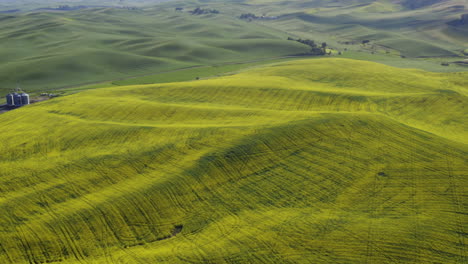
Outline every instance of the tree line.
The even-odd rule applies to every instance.
[[[218,14],[220,13],[219,10],[213,9],[203,9],[199,7],[198,7],[192,11],[189,12],[194,15],[211,14]]]
[[[326,42],[322,42],[320,45],[316,43],[315,42],[314,40],[306,39],[296,39],[289,37],[288,36],[288,40],[295,41],[307,45],[311,48],[308,54],[317,55],[323,55],[327,54],[326,48],[327,50],[327,44]]]

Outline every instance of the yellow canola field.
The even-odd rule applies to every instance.
[[[230,76],[202,81],[97,89],[39,103],[0,115],[3,130],[0,136],[0,263],[440,263],[466,263],[467,186],[468,128],[468,77],[467,73],[433,73],[416,70],[400,69],[369,62],[340,59],[313,59],[276,64]]]

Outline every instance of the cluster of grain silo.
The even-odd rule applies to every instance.
[[[18,107],[30,104],[30,99],[28,94],[23,92],[18,93],[16,92],[12,93],[11,93],[6,96],[7,104],[8,106],[13,107]]]

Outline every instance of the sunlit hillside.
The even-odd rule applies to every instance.
[[[466,263],[467,186],[468,152],[467,73],[432,73],[416,70],[403,70],[374,63],[340,59],[318,59],[276,64],[235,75],[203,81],[111,88],[87,91],[29,106],[0,115],[3,131],[0,135],[1,158],[0,166],[0,263]]]

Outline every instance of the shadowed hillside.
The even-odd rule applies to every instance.
[[[443,2],[448,2],[448,0],[404,0],[402,1],[401,1],[403,6],[407,7],[411,9],[416,9],[424,7],[429,6],[436,4],[445,3]]]
[[[467,181],[467,127],[467,73],[433,73],[416,70],[405,70],[368,62],[340,59],[317,59],[276,64],[235,75],[203,81],[112,88],[88,91],[26,107],[0,115],[0,123],[9,128],[0,135],[1,158],[0,164],[0,263],[432,263],[466,263]]]

